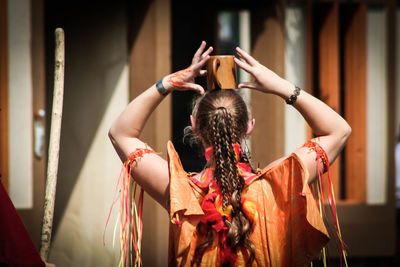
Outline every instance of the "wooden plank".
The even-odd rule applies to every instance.
[[[256,126],[252,135],[252,164],[256,167],[264,167],[269,163],[284,155],[284,108],[285,102],[278,97],[261,93],[257,91],[252,91],[251,97],[252,113],[256,120]],[[252,29],[253,33],[252,40],[252,49],[251,53],[256,59],[279,75],[284,77],[284,66],[285,62],[284,58],[285,48],[284,21],[283,6],[266,6],[260,7],[252,11]]]
[[[170,73],[171,66],[170,53],[170,35],[170,20],[169,1],[155,1],[145,8],[138,8],[146,11],[135,18],[139,18],[140,26],[134,28],[138,31],[129,33],[135,36],[130,38],[134,40],[131,46],[129,78],[130,94],[131,100],[164,76]],[[141,135],[145,142],[152,144],[153,148],[162,153],[166,157],[166,142],[170,139],[171,127],[171,100],[169,95],[160,105],[150,117]]]
[[[155,30],[153,13],[154,11],[154,3],[152,3],[149,9],[142,19],[142,23],[136,34],[135,42],[132,44],[130,56],[129,81],[130,95],[130,99],[133,99],[149,87],[156,81],[155,68],[156,57],[155,54],[155,35],[154,30]],[[153,146],[156,138],[155,123],[154,112],[150,117],[141,135],[142,139]],[[155,147],[153,148],[157,150],[159,148]]]
[[[366,17],[367,9],[365,4],[360,4],[355,10],[351,10],[346,21],[344,37],[344,84],[345,88],[344,93],[344,107],[346,120],[352,127],[352,135],[347,144],[345,150],[345,158],[346,196],[346,200],[361,202],[366,202],[366,184],[367,170],[366,166],[367,150],[366,134],[367,130],[366,125],[366,75],[367,71],[366,58]]]
[[[158,80],[171,72],[171,68],[172,64],[171,59],[171,45],[172,41],[171,26],[171,4],[169,0],[156,0],[155,15],[155,20],[156,34],[155,41],[156,45],[155,49],[156,61],[154,82]],[[172,130],[171,126],[172,124],[172,111],[171,107],[172,103],[172,96],[168,96],[163,100],[155,111],[156,117],[157,117],[155,125],[158,133],[155,142],[156,147],[166,156],[166,143],[171,140]],[[187,62],[191,62],[189,58]]]
[[[304,90],[313,95],[315,94],[314,82],[314,46],[313,41],[314,43],[313,31],[314,27],[313,22],[313,1],[307,1],[305,9],[305,64],[306,68],[305,75],[305,86]],[[312,139],[313,135],[311,127],[307,123],[306,128],[306,136],[307,140]]]
[[[340,114],[341,110],[340,97],[340,59],[339,28],[339,3],[334,3],[332,4],[323,4],[317,9],[315,11],[314,15],[318,17],[320,29],[319,30],[318,43],[319,51],[318,60],[319,84],[318,82],[320,98],[323,101]],[[340,196],[340,157],[338,157],[331,169],[332,181],[337,196]],[[329,186],[327,176],[323,180],[324,196],[328,196],[328,192]]]
[[[8,20],[7,11],[7,0],[0,0],[0,176],[1,174],[0,180],[7,191],[8,191],[9,187],[9,139],[8,110],[8,57],[7,18]]]
[[[144,2],[135,2],[134,7],[128,17],[134,20],[135,25],[131,25],[131,30],[129,38],[132,42],[129,48],[131,52],[129,56],[130,58],[129,81],[130,99],[134,98],[171,71],[171,21],[170,0],[155,0],[150,3]],[[144,213],[143,222],[145,226],[143,232],[144,239],[142,245],[142,258],[144,265],[153,266],[163,266],[167,262],[168,240],[168,217],[163,208],[146,194],[144,201]],[[166,146],[167,140],[171,139],[171,97],[169,94],[157,108],[150,117],[141,135],[141,139],[150,145],[165,158],[167,157]]]

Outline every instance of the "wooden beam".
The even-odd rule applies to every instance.
[[[172,65],[171,58],[171,53],[172,49],[171,45],[172,41],[171,26],[171,5],[170,0],[157,0],[155,10],[155,25],[156,29],[155,44],[156,44],[155,49],[156,60],[155,64],[155,75],[153,83],[171,72]],[[155,143],[159,149],[159,151],[162,151],[166,158],[166,143],[172,139],[172,127],[171,129],[172,121],[171,107],[172,103],[172,96],[166,97],[155,111],[155,114],[157,118],[155,124],[158,134],[156,137]]]
[[[134,98],[171,71],[171,61],[170,57],[171,51],[170,16],[170,12],[169,8],[170,2],[160,0],[158,1],[153,1],[142,16],[140,26],[141,27],[137,27],[137,32],[132,33],[135,37],[131,47],[129,77],[130,99]],[[171,128],[170,124],[171,120],[171,97],[167,96],[160,105],[150,117],[142,133],[141,137],[164,156],[166,156],[166,143],[170,138]]]
[[[144,1],[135,3],[132,13],[128,13],[128,19],[135,20],[135,24],[129,38],[132,42],[130,49],[130,60],[129,77],[130,99],[134,98],[151,86],[161,78],[171,72],[171,13],[169,0],[155,0],[150,2]],[[144,202],[143,234],[146,238],[142,242],[142,258],[144,265],[153,266],[163,266],[167,262],[168,240],[168,217],[163,208],[156,202],[146,195]],[[165,158],[167,157],[166,146],[168,140],[171,139],[171,95],[169,95],[162,102],[153,113],[150,117],[141,135],[141,139],[150,145]]]
[[[263,168],[269,163],[278,158],[284,156],[284,108],[285,102],[278,97],[258,92],[253,90],[251,94],[251,105],[252,113],[256,120],[256,126],[252,135],[252,164],[256,167]],[[282,77],[284,77],[285,61],[284,5],[278,5],[274,6],[262,6],[252,11],[252,30],[254,35],[252,37],[252,49],[251,54],[259,61]]]
[[[367,152],[366,131],[367,133],[366,120],[367,111],[366,102],[367,65],[366,60],[367,55],[366,51],[367,47],[366,30],[366,22],[367,8],[365,4],[355,6],[355,10],[351,10],[346,15],[348,16],[345,27],[344,40],[344,104],[345,118],[352,128],[352,135],[347,144],[345,150],[345,162],[346,200],[362,203],[366,201],[366,184],[367,170],[366,166]]]
[[[314,15],[318,17],[319,25],[318,47],[319,51],[318,58],[318,65],[319,81],[318,83],[320,99],[326,103],[338,113],[341,114],[340,91],[340,61],[339,24],[339,3],[334,3],[332,4],[322,4],[315,10]],[[340,196],[339,188],[340,190],[340,157],[338,157],[331,169],[332,181],[337,196]],[[329,188],[328,179],[323,179],[324,196],[328,196],[328,190]]]
[[[313,95],[315,95],[314,80],[316,74],[314,74],[314,36],[313,31],[314,27],[313,18],[313,10],[314,8],[313,1],[307,1],[305,8],[305,65],[306,69],[305,74],[305,86],[304,90]],[[313,138],[312,128],[307,124],[306,129],[306,136],[308,140]]]
[[[8,27],[7,18],[8,20],[7,11],[7,0],[0,0],[0,180],[3,184],[3,185],[7,191],[9,187],[9,143],[8,104],[8,92],[9,88],[8,81],[8,33],[7,29]]]

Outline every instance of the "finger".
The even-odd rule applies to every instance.
[[[252,74],[252,67],[248,64],[236,58],[234,58],[235,62],[239,67],[243,69],[247,72],[251,74]]]
[[[258,85],[254,82],[243,82],[239,84],[238,87],[239,88],[247,88],[254,89],[258,88]]]
[[[194,69],[201,69],[205,64],[208,60],[210,56],[208,55],[213,51],[213,47],[209,47],[206,52],[203,53],[200,59],[197,60],[197,62],[193,62],[192,65]]]
[[[190,90],[196,91],[197,92],[201,94],[202,96],[205,93],[204,88],[200,85],[193,83],[188,83],[184,86]]]
[[[213,47],[211,46],[202,54],[201,58],[203,58],[210,54],[213,50]]]
[[[197,92],[202,95],[206,94],[205,93],[205,91],[203,87],[199,85],[198,86],[197,90],[196,88],[196,92]]]
[[[207,70],[200,70],[199,75],[200,76],[205,76],[207,74]]]
[[[201,69],[209,59],[211,57],[208,55],[203,58],[197,63],[193,66],[196,69]]]
[[[206,46],[206,42],[204,41],[203,40],[200,46],[194,55],[192,62],[193,63],[197,63],[200,59],[200,57],[204,50]]]
[[[256,60],[246,52],[245,51],[238,47],[236,47],[237,54],[246,61],[246,62],[252,66],[256,65],[258,63],[257,60]]]

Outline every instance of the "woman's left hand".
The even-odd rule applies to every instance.
[[[281,95],[282,91],[286,91],[286,87],[281,85],[286,81],[279,76],[275,73],[260,63],[254,58],[242,49],[237,46],[236,51],[238,56],[244,60],[244,62],[236,58],[235,59],[236,64],[241,68],[253,76],[254,81],[248,82],[243,82],[238,85],[238,88],[246,88],[255,89],[261,91],[265,93],[271,93]],[[291,85],[290,89],[293,90],[295,86]]]
[[[194,55],[192,60],[192,64],[187,68],[183,70],[174,73],[167,76],[163,79],[163,84],[165,88],[169,91],[177,90],[181,91],[192,90],[196,91],[201,94],[204,94],[204,89],[202,86],[195,83],[195,78],[199,76],[203,76],[206,74],[206,70],[202,70],[203,66],[205,65],[209,58],[209,54],[213,51],[213,47],[209,47],[205,52],[206,42],[202,41],[201,45]]]

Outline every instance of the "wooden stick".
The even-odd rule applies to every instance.
[[[56,40],[55,57],[55,70],[54,83],[53,104],[52,111],[48,160],[46,185],[44,207],[44,214],[42,227],[41,242],[40,255],[43,260],[47,262],[50,247],[54,210],[55,195],[56,191],[57,177],[59,157],[59,151],[63,103],[64,81],[65,50],[64,47],[64,30],[58,27],[55,31]]]

